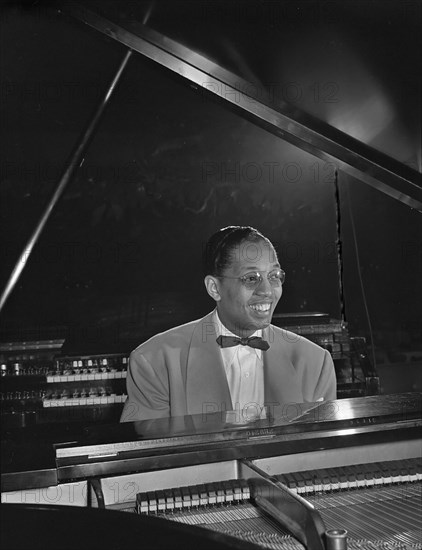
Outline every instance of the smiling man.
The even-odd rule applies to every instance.
[[[290,403],[312,402],[336,398],[336,380],[332,359],[329,352],[304,338],[271,325],[272,314],[282,294],[285,276],[271,242],[253,227],[230,226],[220,230],[210,238],[205,248],[203,261],[205,286],[208,293],[216,302],[215,310],[203,318],[155,336],[135,349],[130,357],[127,379],[127,399],[120,421],[129,421],[214,412],[236,411],[241,422],[264,417],[268,409],[277,412],[277,408]]]

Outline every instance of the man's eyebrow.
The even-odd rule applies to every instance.
[[[257,272],[255,271],[262,271],[256,268],[258,267],[255,265],[253,266],[243,266],[241,269],[242,271],[245,270]],[[277,262],[272,265],[273,270],[274,269],[277,268],[281,268],[280,264]]]

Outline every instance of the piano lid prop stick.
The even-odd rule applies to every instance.
[[[57,187],[48,204],[35,229],[25,246],[15,266],[3,292],[0,299],[0,312],[1,312],[9,296],[13,290],[25,266],[28,262],[29,257],[56,204],[62,195],[67,185],[72,178],[75,171],[82,164],[85,151],[90,139],[96,128],[105,108],[109,101],[118,83],[132,53],[132,50],[128,50],[125,55],[116,73],[103,98],[82,136],[78,144],[72,153],[67,167],[62,176]]]

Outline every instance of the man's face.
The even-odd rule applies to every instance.
[[[232,332],[242,337],[248,336],[257,330],[267,327],[271,321],[274,310],[282,294],[282,285],[271,283],[267,277],[270,272],[280,267],[273,247],[264,240],[246,241],[236,246],[232,253],[232,262],[230,266],[222,275],[229,278],[216,278],[219,296],[217,303],[217,308],[219,316],[224,325]],[[259,272],[262,276],[261,282],[253,289],[248,288],[237,278],[252,272]]]

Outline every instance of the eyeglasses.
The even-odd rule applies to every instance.
[[[261,273],[257,271],[258,272],[249,272],[244,275],[239,277],[223,276],[216,276],[219,278],[239,279],[243,286],[248,289],[254,289],[258,287],[263,281],[263,277]],[[267,274],[267,278],[271,285],[271,286],[276,287],[281,286],[285,281],[285,272],[280,269],[274,269]]]

